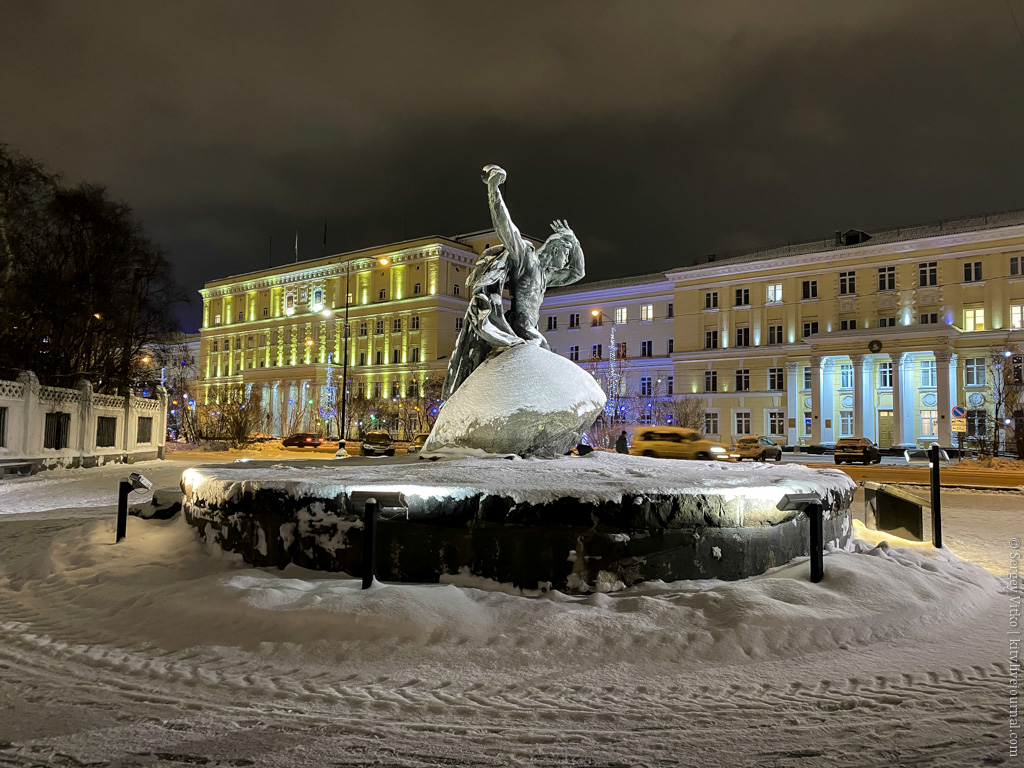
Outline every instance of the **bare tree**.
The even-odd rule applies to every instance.
[[[706,406],[705,398],[693,396],[684,396],[675,399],[673,406],[673,414],[674,420],[678,426],[696,430],[703,434],[705,429],[704,415]]]
[[[254,434],[260,430],[265,422],[266,415],[263,406],[259,387],[241,385],[220,387],[216,392],[217,410],[214,412],[220,435],[229,439],[234,447],[240,447],[252,443]]]

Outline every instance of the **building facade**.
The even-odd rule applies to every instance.
[[[867,436],[883,447],[952,442],[950,407],[965,406],[970,433],[983,436],[996,420],[1024,433],[1024,405],[1005,402],[994,388],[1005,375],[1024,377],[1024,210],[870,234],[850,230],[832,239],[757,250],[658,273],[549,290],[541,310],[540,327],[554,351],[592,371],[610,395],[617,413],[631,423],[672,423],[680,400],[699,399],[706,433],[727,443],[747,434],[762,434],[788,445],[830,443],[844,436]],[[262,386],[270,403],[294,402],[322,381],[328,353],[340,360],[346,281],[352,334],[349,347],[350,397],[367,398],[415,392],[429,378],[442,379],[466,307],[465,278],[476,257],[497,239],[492,231],[465,237],[417,240],[233,278],[206,285],[200,364],[205,387],[227,382]],[[279,435],[282,418],[272,425]]]
[[[388,399],[400,405],[407,399],[420,400],[432,381],[439,385],[462,323],[466,305],[465,278],[480,252],[498,241],[493,232],[486,231],[453,238],[430,237],[287,265],[206,283],[202,290],[203,316],[199,354],[200,402],[212,403],[229,390],[257,388],[268,414],[267,432],[274,435],[328,426],[320,413],[330,363],[333,383],[340,385],[344,362],[346,313],[349,327],[347,371],[350,407],[360,401]],[[416,412],[393,417],[389,429],[417,421]],[[356,406],[352,412],[359,421],[364,414]]]

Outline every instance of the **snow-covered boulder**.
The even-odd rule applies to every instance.
[[[564,454],[577,444],[583,432],[591,426],[605,405],[605,394],[591,375],[569,360],[531,343],[508,349],[484,361],[462,384],[442,408],[423,450],[424,454],[442,449],[477,449],[496,454],[518,454],[524,456],[554,456]]]
[[[141,504],[130,505],[129,514],[145,519],[169,519],[181,510],[184,493],[180,487],[170,487],[155,490],[151,499]]]

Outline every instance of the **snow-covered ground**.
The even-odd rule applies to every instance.
[[[363,593],[352,579],[293,568],[282,572],[248,568],[237,558],[203,548],[180,518],[165,522],[130,519],[126,541],[113,545],[116,485],[125,467],[59,472],[0,484],[0,611],[0,765],[417,766],[453,765],[952,766],[1015,764],[1010,757],[1009,596],[1005,580],[928,544],[891,546],[862,543],[852,552],[830,552],[822,584],[810,584],[806,561],[742,582],[651,583],[613,595],[517,595],[469,579],[442,585],[381,585]],[[1005,574],[1010,565],[1009,537],[1021,535],[1022,495],[973,493],[945,495],[945,536],[950,549]],[[156,487],[173,484],[185,462],[141,466]],[[876,542],[884,537],[858,529],[858,535]]]

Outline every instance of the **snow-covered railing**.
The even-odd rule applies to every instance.
[[[94,465],[114,461],[126,461],[162,457],[166,436],[166,392],[157,387],[157,398],[131,397],[126,409],[125,398],[117,395],[94,394],[90,382],[82,380],[75,389],[41,386],[33,372],[23,372],[16,381],[0,381],[0,458],[37,461],[44,467]]]

